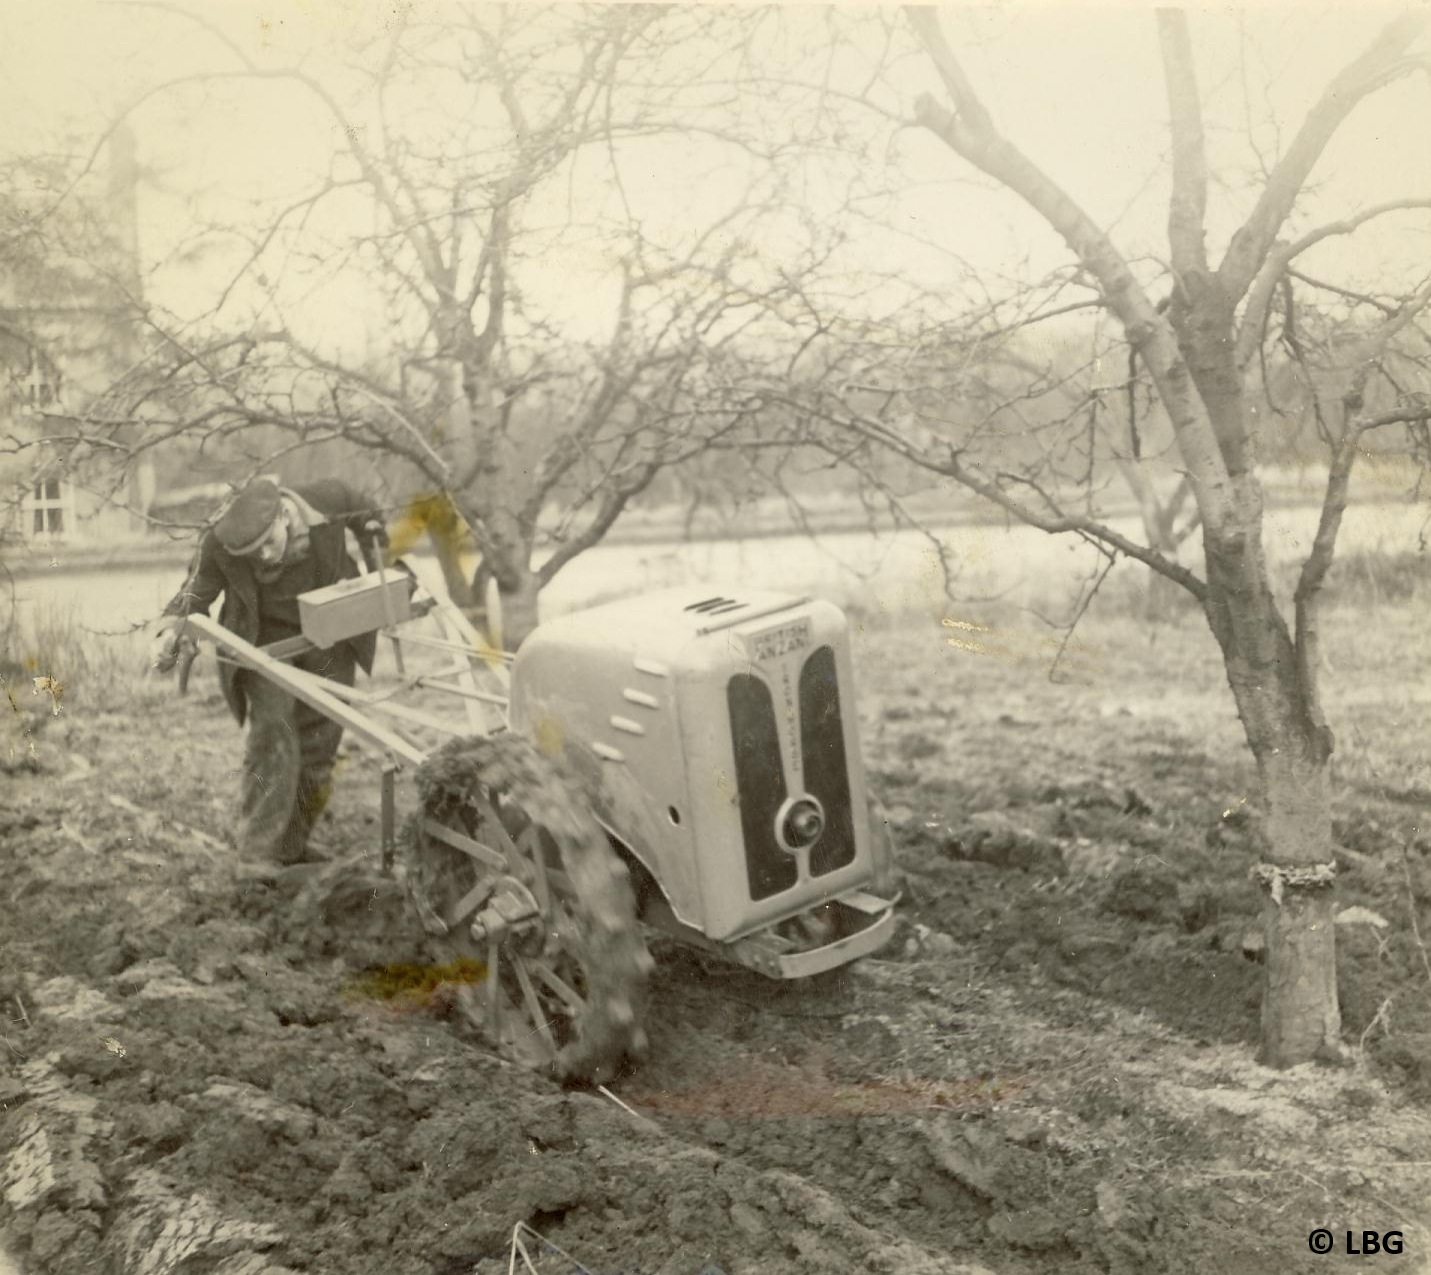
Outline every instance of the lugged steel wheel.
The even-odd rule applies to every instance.
[[[484,979],[459,991],[458,1006],[484,1037],[520,1063],[545,1067],[561,1080],[599,1082],[610,1078],[626,1058],[639,1059],[647,1045],[641,1022],[647,980],[653,965],[637,922],[627,870],[595,820],[577,783],[520,737],[497,735],[453,740],[427,760],[416,773],[420,808],[407,827],[404,877],[409,896],[425,927],[455,958],[466,957],[485,965]]]

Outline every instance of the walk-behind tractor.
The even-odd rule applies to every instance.
[[[402,881],[416,917],[449,959],[484,974],[460,990],[457,1004],[487,1038],[523,1061],[543,1064],[565,1079],[603,1080],[648,1047],[642,1020],[645,986],[653,968],[642,925],[779,980],[827,972],[880,947],[893,930],[888,835],[870,812],[857,734],[848,634],[843,614],[826,602],[763,592],[690,587],[607,604],[540,625],[514,658],[496,652],[447,604],[412,609],[406,577],[368,576],[307,595],[301,605],[304,636],[261,649],[242,641],[204,615],[187,617],[187,629],[213,643],[219,655],[273,681],[342,724],[381,755],[383,864]],[[297,651],[379,628],[392,640],[397,672],[362,690],[336,685],[284,663]],[[395,775],[414,766],[418,808],[399,829],[395,816]]]

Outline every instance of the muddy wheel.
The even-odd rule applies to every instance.
[[[407,827],[404,881],[418,918],[451,960],[466,960],[485,972],[479,982],[462,985],[456,1002],[464,1017],[509,1058],[550,1071],[560,1080],[600,1082],[612,1077],[627,1058],[638,1059],[647,1047],[641,1020],[651,961],[638,926],[627,869],[599,828],[576,781],[519,737],[499,735],[451,741],[416,772],[420,810]]]

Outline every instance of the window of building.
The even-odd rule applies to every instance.
[[[63,536],[72,526],[73,495],[69,484],[55,478],[42,480],[35,484],[25,503],[29,524],[31,536]]]
[[[35,348],[30,347],[28,357],[28,367],[21,375],[16,386],[19,410],[25,414],[50,410],[59,404],[61,393],[60,375],[58,369]]]

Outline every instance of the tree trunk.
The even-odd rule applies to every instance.
[[[529,568],[523,568],[514,580],[499,573],[497,577],[501,608],[500,625],[500,644],[506,651],[515,651],[538,624],[539,616],[538,596],[540,584],[537,574]]]
[[[1327,866],[1332,860],[1327,762],[1299,756],[1295,747],[1259,760],[1265,807],[1264,824],[1268,895],[1264,908],[1266,976],[1261,1016],[1261,1062],[1274,1067],[1286,1067],[1309,1059],[1336,1060],[1340,1058],[1340,1026],[1335,963],[1334,892]],[[1310,883],[1289,883],[1276,875],[1278,869],[1315,875]]]
[[[1340,1023],[1336,981],[1328,761],[1332,745],[1330,734],[1309,707],[1310,689],[1300,682],[1295,646],[1271,595],[1260,539],[1261,496],[1254,477],[1236,482],[1240,525],[1205,534],[1209,588],[1206,601],[1208,619],[1222,649],[1229,683],[1258,769],[1262,796],[1261,861],[1254,870],[1268,894],[1264,909],[1266,969],[1262,1010],[1262,1062],[1277,1067],[1340,1057]]]
[[[1169,237],[1174,284],[1166,306],[1156,305],[1102,228],[1046,174],[999,132],[946,38],[935,9],[915,6],[906,11],[952,103],[952,109],[926,92],[916,100],[915,117],[954,151],[1023,199],[1062,237],[1093,281],[1148,373],[1172,424],[1182,466],[1204,530],[1206,583],[1187,582],[1203,601],[1260,775],[1266,809],[1264,859],[1257,874],[1267,887],[1268,974],[1264,1000],[1264,1060],[1280,1067],[1340,1052],[1335,966],[1328,763],[1334,741],[1320,711],[1316,683],[1314,606],[1332,554],[1353,450],[1342,453],[1344,471],[1329,486],[1316,549],[1305,565],[1296,600],[1296,641],[1273,600],[1262,543],[1263,503],[1256,472],[1259,435],[1247,412],[1245,370],[1258,345],[1272,291],[1292,257],[1273,250],[1302,189],[1338,128],[1361,100],[1424,65],[1405,52],[1426,25],[1425,15],[1404,15],[1387,24],[1371,44],[1331,79],[1269,172],[1252,209],[1214,270],[1205,245],[1209,177],[1200,95],[1185,17],[1173,9],[1159,15],[1160,42],[1167,81],[1173,161]],[[1251,285],[1270,266],[1272,270],[1242,321],[1253,340],[1239,361],[1237,312]],[[1424,297],[1389,321],[1403,325],[1426,304]],[[1385,338],[1357,358],[1369,370]],[[1010,509],[1001,490],[968,483]],[[960,478],[957,452],[947,471]],[[1042,525],[1031,509],[1025,520]]]
[[[1188,534],[1185,529],[1181,534],[1175,529],[1190,489],[1185,482],[1170,494],[1161,494],[1138,460],[1114,458],[1119,470],[1137,504],[1146,544],[1172,563],[1178,562],[1181,544]],[[1146,622],[1152,625],[1170,622],[1187,603],[1186,592],[1180,584],[1155,569],[1148,567],[1143,615]]]

